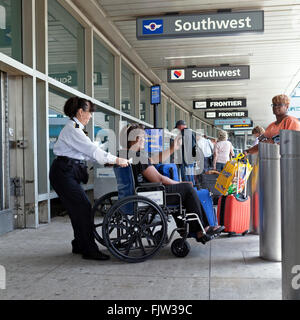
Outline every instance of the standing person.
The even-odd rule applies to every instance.
[[[179,120],[176,124],[175,129],[176,129],[180,130],[182,137],[182,156],[181,163],[179,166],[181,174],[181,177],[182,181],[191,181],[195,186],[194,173],[194,162],[190,160],[191,157],[195,157],[196,155],[196,139],[193,133],[190,129],[186,130],[187,126],[184,120]]]
[[[206,135],[202,134],[203,135],[200,135],[198,140],[197,143],[198,146],[201,150],[203,154],[204,158],[204,168],[203,172],[207,172],[213,165],[213,156],[214,146],[210,139],[208,139]]]
[[[258,144],[259,142],[259,137],[263,135],[265,131],[264,128],[258,125],[258,127],[257,125],[254,129],[253,127],[252,134],[254,135],[255,139],[255,140],[252,146],[254,146]]]
[[[218,133],[218,140],[215,146],[214,151],[214,155],[213,166],[214,170],[221,171],[222,171],[225,166],[225,165],[230,159],[230,157],[234,156],[233,147],[230,141],[228,141],[228,136],[226,131],[220,130]]]
[[[267,128],[264,133],[264,134],[260,136],[259,141],[260,142],[274,143],[274,140],[272,138],[280,134],[280,130],[289,130],[300,131],[300,123],[298,119],[294,117],[287,114],[289,108],[290,102],[290,98],[286,95],[283,94],[272,97],[272,105],[273,113],[276,117],[276,121],[271,123]],[[244,151],[244,155],[250,154],[254,154],[258,152],[258,144]]]
[[[71,221],[74,232],[74,239],[72,242],[72,253],[82,254],[83,259],[106,260],[110,257],[100,252],[94,238],[94,231],[93,218],[91,210],[91,205],[80,183],[87,183],[88,179],[87,167],[84,161],[92,160],[102,164],[108,163],[117,164],[123,167],[128,166],[128,160],[116,157],[96,146],[86,135],[83,129],[88,123],[94,111],[94,106],[91,101],[82,98],[72,97],[64,104],[64,112],[70,119],[62,130],[55,145],[53,150],[56,157],[52,164],[49,175],[51,184],[63,204],[67,210]]]

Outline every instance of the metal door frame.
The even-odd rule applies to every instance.
[[[9,166],[10,162],[9,155],[9,139],[8,116],[8,75],[5,73],[0,71],[0,146],[1,158],[2,160],[0,166],[0,228],[0,235],[13,230],[13,215],[10,204],[10,170]]]

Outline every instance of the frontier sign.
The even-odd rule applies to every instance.
[[[188,67],[184,69],[168,69],[168,82],[175,82],[212,81],[240,80],[243,79],[250,79],[250,66],[240,65],[242,66],[222,66],[200,67]]]
[[[230,110],[232,111],[213,111],[205,112],[205,117],[206,119],[225,118],[239,118],[239,117],[243,118],[247,118],[248,116],[248,111]]]
[[[242,107],[246,107],[246,99],[242,98],[243,99],[232,98],[230,99],[208,99],[200,101],[193,101],[193,109],[216,109],[231,108]]]
[[[189,37],[195,37],[219,35],[236,34],[247,32],[264,32],[264,11],[244,11],[242,12],[221,12],[208,14],[184,15],[150,16],[152,17],[137,18],[136,23],[137,39],[141,40],[150,39],[172,38]]]

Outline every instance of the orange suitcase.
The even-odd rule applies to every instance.
[[[217,213],[219,225],[226,226],[224,231],[231,235],[239,234],[244,235],[248,233],[250,226],[250,196],[243,197],[240,193],[238,198],[236,195],[221,196],[218,201],[218,213]]]

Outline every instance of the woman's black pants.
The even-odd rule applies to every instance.
[[[204,228],[209,225],[207,218],[204,212],[196,191],[191,184],[187,183],[178,183],[180,184],[169,185],[165,185],[166,193],[179,193],[182,199],[182,203],[187,213],[196,213],[201,221]],[[202,231],[197,221],[193,221],[193,222],[189,224],[189,232],[195,232]],[[178,205],[178,197],[168,196],[167,199],[167,205]],[[178,227],[182,227],[183,221],[174,216],[176,223]]]
[[[94,226],[91,208],[91,204],[79,182],[75,175],[76,167],[68,162],[59,159],[55,159],[51,167],[49,176],[51,185],[59,197],[63,205],[69,214],[74,232],[75,243],[73,243],[83,254],[88,255],[99,251],[98,247],[95,242],[93,225]]]

